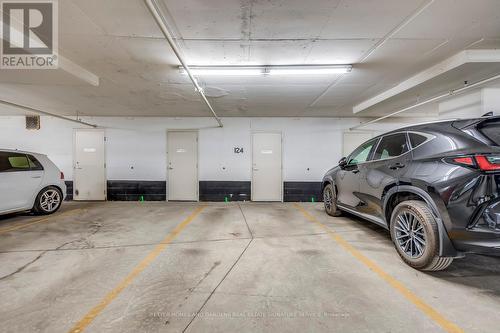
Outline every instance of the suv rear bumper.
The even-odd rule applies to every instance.
[[[496,254],[500,255],[500,200],[497,199],[482,210],[480,214],[472,226],[470,226],[466,231],[456,232],[452,235],[452,241],[457,250],[461,251],[488,254]]]
[[[454,240],[453,242],[456,249],[462,252],[469,253],[486,254],[500,256],[500,237],[495,239],[485,240],[480,239],[474,240]]]

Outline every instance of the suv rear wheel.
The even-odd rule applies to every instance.
[[[323,193],[323,198],[325,210],[328,215],[333,216],[340,216],[341,212],[338,208],[336,204],[336,197],[335,192],[332,185],[330,184],[329,184],[324,188]]]
[[[63,197],[61,191],[57,188],[53,186],[50,186],[43,189],[38,195],[35,202],[33,209],[33,213],[40,215],[45,215],[55,213],[60,207],[62,203],[62,199]]]
[[[390,227],[391,237],[400,256],[408,265],[416,269],[428,271],[437,271],[446,269],[452,262],[453,258],[439,256],[439,236],[437,223],[432,212],[424,202],[415,200],[409,200],[401,203],[396,206],[392,214]]]

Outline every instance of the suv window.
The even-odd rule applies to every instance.
[[[28,171],[31,170],[43,170],[42,166],[38,160],[32,156],[25,155],[25,154],[9,152],[0,152],[0,172]]]
[[[414,148],[420,145],[426,141],[427,139],[427,137],[423,135],[411,132],[409,134],[410,141],[412,148]]]
[[[390,158],[399,156],[409,151],[407,140],[406,133],[398,133],[383,137],[380,142],[376,150],[374,155],[373,160],[377,160]]]
[[[367,161],[374,146],[378,139],[374,139],[365,143],[352,152],[349,156],[347,165],[355,165]]]

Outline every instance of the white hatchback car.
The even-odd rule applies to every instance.
[[[66,195],[66,187],[63,174],[51,160],[46,156],[41,154],[11,150],[0,150],[0,214],[10,213],[30,210],[37,214],[50,214],[56,212],[60,207]]]

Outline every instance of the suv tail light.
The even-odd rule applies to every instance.
[[[474,156],[464,156],[452,158],[450,162],[454,164],[475,168],[484,171],[500,171],[500,156],[480,155]]]
[[[458,158],[453,158],[453,162],[456,164],[464,165],[469,166],[475,166],[475,162],[473,158],[474,157],[456,157]]]
[[[64,180],[64,173],[62,172],[60,172],[60,179],[63,180]]]
[[[486,171],[500,171],[500,157],[488,156],[476,156],[475,158],[478,165],[481,170]]]

